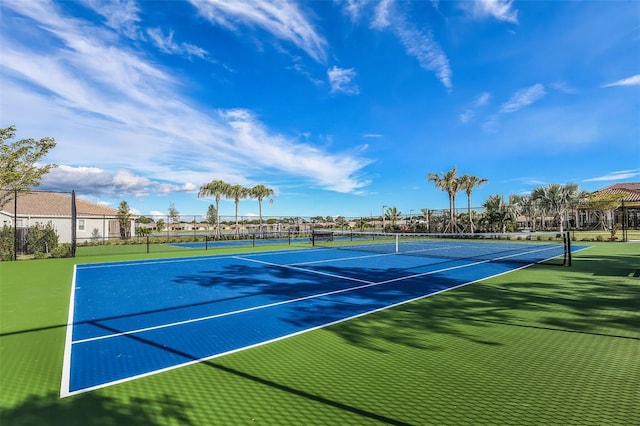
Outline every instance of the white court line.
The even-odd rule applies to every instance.
[[[482,263],[490,262],[487,261],[476,262],[469,264],[455,266],[399,278],[388,280],[381,282],[374,282],[347,277],[299,268],[290,266],[239,257],[236,259],[250,262],[254,262],[287,269],[292,269],[309,273],[328,276],[335,278],[349,280],[364,283],[363,285],[353,287],[349,287],[337,290],[276,302],[208,316],[143,328],[78,340],[71,342],[75,344],[85,343],[112,338],[156,330],[223,317],[282,305],[307,300],[333,295],[355,290],[387,284],[393,282],[409,279],[476,265]]]
[[[65,342],[65,347],[63,357],[63,362],[60,395],[64,396],[68,391],[70,384],[71,349],[72,349],[73,320],[75,305],[76,275],[77,265],[74,265],[73,271],[71,293],[69,306]]]
[[[336,320],[331,322],[302,330],[262,342],[186,362],[156,370],[74,391],[69,390],[70,365],[72,322],[75,287],[75,266],[72,286],[71,303],[68,323],[64,365],[62,374],[61,397],[66,397],[149,376],[209,360],[252,348],[257,347],[319,329],[337,324],[408,303],[440,294],[452,290],[522,269],[527,268],[533,264],[526,264],[519,267],[464,283],[397,303]],[[486,262],[482,261],[467,265],[462,265],[421,274],[417,274],[413,276],[427,275]],[[336,291],[335,293],[382,284],[383,283],[372,283],[372,284]],[[319,297],[322,295],[314,295],[306,298]],[[281,303],[289,303],[293,301],[285,301]],[[251,261],[250,259],[238,258],[244,260]],[[399,279],[406,279],[411,277],[403,277]]]
[[[78,269],[91,269],[110,268],[134,266],[149,266],[161,264],[199,262],[215,260],[221,260],[241,257],[237,254],[233,255],[221,255],[211,254],[213,255],[208,255],[179,258],[171,258],[159,260],[157,259],[148,259],[127,261],[98,263],[77,264]],[[308,252],[313,249],[299,249],[295,250],[286,250],[266,252],[250,253],[246,254],[250,256],[264,256],[294,253]]]
[[[340,279],[364,283],[363,285],[347,288],[281,301],[208,316],[154,326],[137,329],[73,341],[72,344],[78,344],[134,334],[166,328],[192,323],[209,320],[281,305],[328,296],[345,292],[367,288],[434,274],[451,270],[459,269],[517,256],[526,253],[518,253],[490,260],[483,260],[467,264],[459,265],[407,276],[404,276],[379,282],[373,282],[350,277],[310,270],[289,265],[283,265],[275,263],[240,257],[235,257],[236,259],[251,262],[282,268],[288,269]],[[543,251],[544,249],[530,251],[529,253]]]

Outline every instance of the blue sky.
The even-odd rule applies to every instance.
[[[582,189],[594,190],[612,183],[640,180],[640,2],[634,1],[359,1],[179,1],[89,0],[71,1],[1,0],[0,5],[0,126],[17,125],[19,138],[52,136],[58,144],[46,159],[59,165],[43,182],[43,188],[74,189],[85,199],[115,207],[125,199],[137,214],[166,213],[171,202],[183,214],[203,214],[212,200],[196,198],[199,186],[215,178],[249,187],[260,183],[275,189],[274,204],[264,203],[263,215],[304,216],[326,215],[360,216],[379,215],[384,204],[407,214],[425,208],[447,208],[448,196],[426,181],[427,174],[445,172],[456,165],[459,172],[489,179],[487,184],[475,190],[472,203],[479,206],[491,194],[523,194],[548,183],[577,182]],[[255,200],[242,200],[238,209],[241,216],[258,214]],[[233,215],[234,202],[222,201],[220,214]],[[459,194],[458,206],[466,207],[466,196]]]

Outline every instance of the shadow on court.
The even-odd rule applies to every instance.
[[[348,343],[376,351],[384,351],[388,346],[383,343],[388,342],[426,350],[445,350],[432,342],[428,337],[438,334],[457,337],[473,343],[499,346],[505,343],[478,338],[488,334],[480,330],[497,325],[502,325],[533,329],[640,340],[640,313],[637,309],[640,302],[640,280],[637,286],[631,286],[621,280],[620,285],[602,284],[596,279],[575,277],[567,280],[567,287],[559,286],[531,279],[527,279],[500,285],[484,285],[480,283],[458,288],[449,293],[396,307],[389,311],[383,311],[325,329],[338,335]],[[625,259],[603,256],[593,257],[583,256],[576,267],[597,276],[606,275],[629,279],[632,256]],[[535,277],[535,271],[559,271],[554,266],[537,265],[531,269]],[[601,262],[610,262],[606,269]]]
[[[137,426],[148,426],[174,424],[189,426],[194,424],[186,414],[190,407],[183,402],[177,400],[169,395],[165,395],[158,399],[152,399],[137,397],[130,398],[127,402],[95,392],[83,394],[73,398],[61,399],[57,393],[53,392],[43,396],[33,395],[23,400],[20,405],[10,408],[1,407],[0,424],[10,426],[62,426],[120,425]]]

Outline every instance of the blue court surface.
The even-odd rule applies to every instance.
[[[75,265],[62,377],[61,396],[67,396],[150,375],[260,345],[428,296],[527,266],[526,263],[385,254],[333,249],[305,249],[251,254]],[[542,250],[537,247],[533,250],[540,261],[562,254],[562,248],[554,247]]]

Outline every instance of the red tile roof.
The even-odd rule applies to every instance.
[[[631,182],[627,183],[618,183],[610,185],[594,192],[601,193],[612,193],[621,194],[619,193],[628,194],[624,197],[624,201],[633,202],[640,202],[640,182]]]
[[[47,217],[54,216],[71,217],[71,194],[47,192],[27,192],[18,194],[18,215],[23,216],[42,216]],[[83,216],[117,216],[118,210],[76,198],[76,204],[77,214]],[[10,215],[14,215],[14,201],[12,197],[0,210]]]

